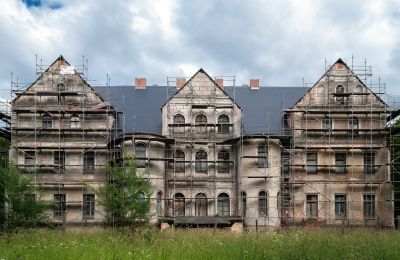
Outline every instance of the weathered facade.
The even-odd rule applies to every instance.
[[[246,226],[277,227],[288,225],[354,225],[393,226],[393,190],[390,182],[389,153],[385,143],[387,106],[358,78],[342,60],[338,60],[311,89],[259,87],[258,80],[252,80],[249,87],[225,87],[223,80],[211,78],[202,68],[189,80],[178,78],[172,92],[170,87],[148,87],[144,79],[136,79],[136,86],[90,87],[61,56],[30,86],[12,102],[12,147],[9,154],[23,172],[32,176],[35,183],[43,187],[41,199],[57,202],[53,214],[54,220],[73,224],[98,223],[102,220],[102,209],[95,204],[96,198],[91,188],[108,181],[105,166],[113,156],[134,155],[137,159],[138,171],[146,175],[152,186],[152,223],[167,222],[179,225],[215,225],[228,226],[235,222],[243,222]]]

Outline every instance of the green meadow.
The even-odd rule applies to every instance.
[[[68,230],[64,233],[58,230],[26,230],[13,234],[0,236],[0,259],[330,259],[400,259],[400,232],[393,230],[347,230],[343,231],[332,229],[308,230],[301,229],[272,231],[255,233],[251,232],[240,234],[222,230],[192,229],[178,229],[161,232],[157,230],[145,230],[133,234],[114,230],[92,229],[78,229]]]

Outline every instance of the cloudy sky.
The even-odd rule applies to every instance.
[[[274,0],[230,1],[214,0],[119,0],[0,0],[0,76],[1,96],[9,96],[10,76],[11,71],[23,82],[32,82],[35,78],[35,54],[46,64],[51,64],[61,53],[71,64],[81,65],[83,54],[88,60],[90,81],[93,85],[106,83],[106,73],[111,76],[111,84],[132,84],[135,77],[148,77],[148,84],[165,85],[167,76],[190,76],[202,66],[210,75],[236,75],[236,85],[247,83],[250,78],[260,78],[263,86],[300,86],[304,82],[315,82],[324,71],[325,63],[331,64],[341,57],[350,65],[354,55],[354,64],[363,64],[365,59],[373,67],[374,79],[386,82],[388,93],[400,94],[400,0],[336,0],[328,1],[296,0],[280,1]]]

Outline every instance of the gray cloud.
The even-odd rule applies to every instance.
[[[301,85],[303,76],[308,83],[317,80],[324,71],[324,58],[331,64],[340,57],[350,64],[354,54],[356,63],[362,63],[365,57],[378,75],[388,83],[388,92],[400,94],[397,88],[400,51],[398,45],[400,16],[398,12],[400,5],[395,1],[364,1],[362,5],[357,1],[279,1],[228,1],[174,1],[170,0],[154,1],[61,0],[57,2],[63,7],[57,9],[45,8],[29,8],[19,0],[1,1],[0,30],[2,37],[0,52],[0,82],[2,91],[0,95],[4,96],[9,87],[10,72],[16,72],[23,81],[34,81],[35,54],[39,55],[49,65],[59,54],[63,54],[72,64],[79,65],[84,54],[89,60],[89,77],[96,80],[91,84],[104,84],[107,72],[113,84],[132,84],[135,76],[147,76],[150,84],[166,84],[166,76],[189,76],[201,67],[213,75],[237,75],[237,85],[245,83],[252,77],[259,77],[265,85]]]

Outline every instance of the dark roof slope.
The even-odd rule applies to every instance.
[[[257,90],[253,90],[247,87],[225,87],[224,90],[242,109],[242,122],[244,126],[245,134],[255,134],[264,133],[279,134],[282,127],[282,120],[283,110],[290,107],[305,94],[308,88],[296,87],[261,87]],[[162,121],[161,108],[170,97],[177,91],[169,92],[167,87],[153,86],[149,86],[145,89],[137,89],[133,86],[112,86],[108,87],[93,87],[106,101],[108,100],[115,109],[124,113],[123,120],[120,121],[120,125],[124,132],[147,132],[155,134],[161,134],[162,128]]]

